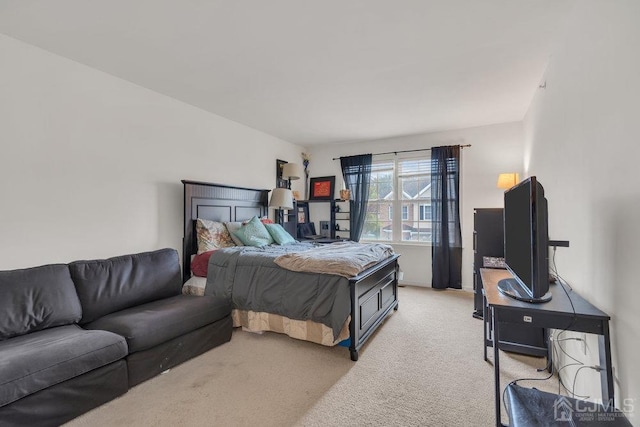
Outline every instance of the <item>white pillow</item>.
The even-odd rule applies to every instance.
[[[238,237],[234,235],[234,231],[238,230],[242,227],[243,223],[241,222],[225,222],[224,224],[226,227],[230,235],[232,240],[234,241],[237,246],[244,246],[244,244]]]

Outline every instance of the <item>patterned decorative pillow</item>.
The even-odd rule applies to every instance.
[[[243,224],[242,222],[225,222],[224,224],[228,230],[236,246],[244,246],[244,243],[233,233],[235,232],[241,228]]]
[[[264,224],[270,234],[277,244],[282,245],[296,242],[294,238],[279,224]]]
[[[235,246],[234,242],[229,232],[223,223],[198,218],[196,222],[196,226],[198,250],[197,253],[200,254],[215,249]]]
[[[274,242],[270,234],[264,225],[256,215],[250,221],[245,224],[239,229],[232,233],[241,240],[246,246],[263,246],[271,244]]]

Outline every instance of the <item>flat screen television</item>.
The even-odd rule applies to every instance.
[[[550,301],[551,297],[549,290],[548,231],[548,218],[547,203],[542,185],[532,176],[506,191],[504,195],[504,226],[505,264],[514,277],[502,280],[498,283],[498,289],[504,294],[519,300],[535,303]]]

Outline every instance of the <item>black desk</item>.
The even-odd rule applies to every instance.
[[[614,389],[612,372],[609,327],[609,316],[591,304],[576,293],[567,289],[570,300],[560,284],[550,286],[552,297],[550,302],[535,304],[519,301],[502,294],[497,288],[498,280],[511,277],[509,271],[496,269],[480,269],[481,279],[483,283],[484,303],[484,358],[487,362],[487,344],[493,342],[494,358],[496,426],[501,426],[501,394],[499,364],[499,346],[494,343],[500,343],[498,323],[511,323],[553,329],[568,330],[599,335],[599,350],[600,366],[606,367],[601,373],[602,400],[614,407]],[[488,338],[489,333],[493,338]]]

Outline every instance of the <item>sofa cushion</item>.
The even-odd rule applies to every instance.
[[[5,427],[11,426],[16,427],[26,426],[33,427],[57,427],[86,412],[120,396],[128,391],[128,367],[125,358],[109,364],[24,397],[8,405],[0,407],[0,426]]]
[[[31,394],[121,359],[127,355],[127,344],[121,336],[105,331],[93,331],[84,330],[76,325],[67,325],[36,332],[0,342],[0,407]]]
[[[116,257],[104,260],[78,261],[71,263],[69,267],[82,307],[82,317],[81,324],[93,321],[105,315],[142,304],[180,294],[182,285],[181,274],[178,253],[173,249],[163,249],[156,251]]]
[[[4,340],[9,338],[52,327],[75,323],[81,318],[82,310],[67,265],[57,264],[10,271],[0,271],[0,340]]]
[[[130,353],[145,350],[214,322],[230,315],[231,307],[229,302],[217,297],[205,296],[179,295],[169,298],[149,303],[110,314],[83,326],[89,329],[100,329],[113,332],[126,337]]]

